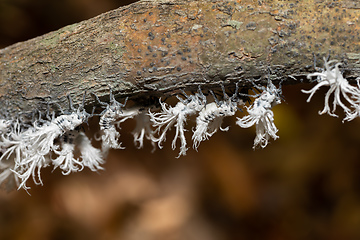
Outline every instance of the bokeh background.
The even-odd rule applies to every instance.
[[[275,122],[279,130],[280,139],[273,141],[264,149],[252,150],[255,129],[242,129],[235,125],[236,118],[225,119],[224,125],[230,125],[229,132],[218,132],[209,140],[202,143],[197,151],[189,149],[187,156],[177,159],[178,150],[172,151],[170,144],[174,131],[170,132],[163,149],[151,153],[152,147],[148,141],[140,151],[133,146],[131,132],[135,123],[130,120],[122,124],[121,137],[125,150],[111,151],[104,167],[107,170],[96,173],[87,170],[64,177],[59,170],[44,169],[42,173],[44,186],[36,186],[29,181],[31,197],[24,190],[8,192],[0,189],[0,239],[35,239],[39,240],[54,239],[71,239],[178,240],[277,239],[360,239],[360,119],[345,124],[338,118],[317,115],[322,108],[326,89],[318,91],[310,103],[306,103],[307,95],[301,93],[300,89],[309,89],[311,85],[300,85],[284,86],[283,91],[286,102],[274,108]],[[37,36],[69,24],[86,19],[128,3],[127,1],[105,0],[0,0],[0,48]],[[98,128],[94,119],[85,130],[91,136]],[[191,129],[195,123],[189,120],[187,127]],[[191,130],[186,137],[191,140]]]

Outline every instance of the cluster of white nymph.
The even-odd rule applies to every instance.
[[[135,101],[131,107],[126,107],[127,97],[123,103],[117,102],[110,88],[110,102],[103,102],[96,96],[97,104],[103,107],[101,114],[87,113],[84,108],[85,94],[82,105],[78,109],[74,109],[70,100],[70,111],[66,114],[61,109],[61,114],[56,116],[49,116],[49,109],[45,120],[41,116],[30,125],[18,119],[6,119],[2,115],[0,121],[0,185],[6,183],[15,184],[20,188],[28,189],[26,182],[31,177],[36,184],[42,184],[40,173],[42,168],[52,165],[54,169],[60,169],[64,175],[80,171],[86,167],[93,171],[97,171],[103,169],[102,165],[109,149],[122,149],[119,130],[122,123],[129,119],[133,119],[137,122],[133,133],[135,146],[141,149],[144,145],[144,138],[150,139],[153,146],[157,145],[161,150],[171,127],[175,130],[171,145],[174,150],[180,142],[178,158],[187,154],[186,128],[187,120],[192,118],[195,122],[195,127],[190,131],[193,149],[197,150],[201,142],[208,139],[218,131],[227,131],[229,127],[222,128],[223,118],[235,115],[240,106],[244,106],[248,114],[237,118],[236,124],[243,128],[256,127],[256,133],[253,148],[267,146],[271,138],[276,140],[278,130],[274,123],[273,107],[281,103],[281,85],[277,88],[269,78],[266,88],[253,83],[254,95],[239,93],[239,84],[230,95],[221,84],[222,94],[217,95],[210,89],[205,97],[199,86],[197,93],[189,94],[182,90],[182,96],[176,95],[178,101],[173,107],[160,99],[158,105],[148,107],[138,106]],[[360,78],[357,79],[357,86],[352,86],[343,76],[339,68],[340,63],[324,60],[324,70],[307,75],[309,79],[316,77],[317,84],[311,89],[303,92],[309,94],[308,103],[317,90],[323,86],[330,87],[325,96],[325,108],[318,114],[328,114],[335,117],[336,106],[340,106],[346,115],[344,120],[349,121],[360,116]],[[99,131],[94,138],[101,141],[101,150],[92,146],[91,141],[83,131],[83,125],[92,116],[99,116]],[[255,99],[245,107],[244,99]],[[330,104],[330,97],[333,97],[332,108]],[[255,93],[255,88],[261,93]]]
[[[13,175],[20,188],[27,190],[26,182],[31,176],[35,184],[42,184],[40,173],[41,169],[51,164],[55,167],[62,169],[64,174],[79,171],[85,166],[94,171],[101,169],[99,165],[103,162],[100,151],[93,147],[89,139],[84,133],[80,132],[79,126],[88,120],[89,115],[81,106],[76,110],[72,107],[71,100],[70,103],[72,112],[68,114],[63,113],[61,116],[51,118],[48,121],[42,120],[35,121],[32,126],[26,128],[17,120],[7,127],[7,131],[1,132],[0,148],[2,152],[0,159],[0,184],[6,179]],[[79,160],[74,154],[76,148],[81,155]]]
[[[276,134],[278,131],[274,123],[274,114],[272,108],[276,105],[281,103],[281,87],[278,88],[269,80],[266,88],[259,86],[255,86],[257,89],[262,90],[262,93],[250,97],[256,97],[253,103],[246,109],[249,114],[241,118],[237,118],[237,125],[244,128],[248,128],[254,125],[256,126],[256,136],[254,142],[254,149],[259,145],[263,148],[267,146],[270,136],[275,140],[279,137]]]
[[[175,132],[172,141],[172,148],[176,149],[178,140],[180,144],[180,150],[178,157],[185,155],[188,150],[186,136],[186,121],[193,116],[196,125],[192,131],[192,147],[197,150],[201,142],[208,139],[219,130],[227,131],[229,127],[222,128],[223,118],[234,116],[239,107],[245,104],[242,99],[250,97],[248,95],[239,93],[239,88],[237,83],[235,90],[231,95],[227,93],[223,85],[221,85],[222,93],[221,99],[211,90],[209,90],[209,97],[205,96],[199,87],[198,91],[190,95],[182,91],[183,98],[177,95],[178,102],[173,106],[159,100],[158,111],[154,112],[155,107],[151,108],[137,107],[137,104],[126,108],[127,98],[122,104],[116,100],[111,90],[109,103],[103,102],[96,96],[97,103],[105,109],[100,114],[88,113],[84,110],[85,94],[82,106],[74,110],[70,99],[70,112],[66,114],[62,111],[60,115],[50,117],[48,112],[46,121],[41,116],[30,126],[17,120],[9,121],[0,119],[0,184],[11,181],[4,181],[9,179],[20,188],[28,189],[26,182],[31,177],[35,184],[42,184],[40,173],[41,169],[51,165],[55,169],[59,169],[65,175],[75,172],[81,171],[86,167],[93,171],[97,171],[103,169],[102,165],[109,149],[122,149],[119,130],[122,123],[130,118],[136,120],[136,126],[132,133],[134,137],[134,145],[139,148],[144,147],[144,138],[149,139],[153,145],[162,148],[170,129],[174,128]],[[249,115],[238,119],[237,124],[246,128],[256,124],[256,136],[254,146],[260,145],[266,147],[269,137],[276,139],[277,130],[273,122],[272,107],[280,102],[280,91],[269,81],[267,88],[255,86],[262,91],[251,106],[247,108]],[[89,118],[95,116],[99,116],[99,124],[100,130],[95,139],[101,141],[101,149],[93,148],[91,141],[83,131],[83,124],[87,122]]]
[[[303,90],[301,91],[307,94],[310,94],[307,100],[309,102],[314,94],[320,87],[324,86],[328,86],[330,88],[326,94],[324,108],[319,114],[327,113],[331,116],[337,117],[338,116],[334,113],[338,105],[344,110],[345,116],[344,120],[350,121],[359,116],[360,116],[360,88],[359,81],[357,86],[350,85],[348,81],[343,76],[339,68],[340,64],[336,60],[328,61],[324,57],[324,69],[320,72],[312,73],[307,76],[310,80],[312,77],[316,77],[317,84],[311,89],[307,91]],[[333,93],[333,99],[332,110],[329,104],[330,98]],[[343,103],[341,99],[346,100],[347,104]]]
[[[197,149],[200,143],[213,135],[219,129],[223,131],[229,130],[226,128],[222,128],[221,125],[224,117],[233,116],[238,109],[238,105],[244,103],[238,96],[238,86],[236,83],[236,89],[234,94],[230,97],[227,95],[223,86],[221,86],[223,91],[223,99],[219,101],[211,89],[210,92],[214,98],[214,102],[208,103],[206,97],[199,88],[198,92],[192,95],[188,95],[183,91],[184,99],[177,96],[179,101],[174,107],[169,106],[165,103],[160,101],[161,111],[154,113],[149,111],[150,120],[155,128],[154,136],[152,136],[151,140],[158,143],[159,148],[162,148],[162,144],[166,139],[167,132],[174,126],[175,128],[175,135],[172,142],[172,149],[176,149],[176,143],[179,138],[180,142],[180,151],[178,157],[185,155],[188,149],[187,146],[187,141],[185,137],[185,133],[187,130],[185,128],[186,120],[191,116],[196,116],[196,126],[192,136],[193,144],[193,148]]]

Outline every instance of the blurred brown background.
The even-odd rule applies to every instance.
[[[86,239],[163,240],[194,239],[198,240],[265,239],[360,239],[360,120],[342,124],[341,119],[316,114],[323,108],[325,89],[316,93],[311,103],[306,103],[307,95],[301,93],[300,89],[310,89],[310,84],[283,87],[286,102],[274,108],[275,122],[279,130],[280,139],[273,141],[264,149],[252,150],[255,129],[242,129],[235,125],[235,118],[226,119],[223,126],[230,125],[230,131],[216,133],[211,139],[201,144],[198,152],[190,149],[187,156],[176,160],[178,149],[172,152],[170,144],[174,131],[169,134],[164,149],[151,153],[151,144],[147,141],[144,149],[138,150],[133,146],[131,132],[135,123],[129,120],[122,125],[121,137],[125,150],[111,151],[105,166],[105,171],[94,173],[88,170],[62,177],[60,170],[44,169],[42,173],[44,186],[36,186],[29,181],[31,197],[23,190],[7,193],[0,190],[0,239]],[[0,47],[31,38],[115,8],[127,3],[126,1],[104,0],[0,0]],[[86,130],[90,136],[98,128],[94,120]],[[190,141],[193,121],[188,121],[188,137]]]

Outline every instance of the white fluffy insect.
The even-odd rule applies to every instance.
[[[359,82],[357,87],[350,85],[348,81],[345,79],[340,71],[339,67],[342,63],[338,63],[331,65],[332,63],[337,62],[336,60],[328,61],[324,57],[324,69],[320,72],[313,73],[306,76],[310,79],[315,76],[318,83],[311,89],[307,91],[302,90],[303,93],[310,94],[306,102],[310,102],[311,98],[320,87],[324,86],[328,86],[330,88],[326,94],[325,99],[324,109],[318,113],[321,114],[327,113],[331,116],[337,117],[336,113],[335,115],[336,106],[340,106],[344,111],[347,116],[343,119],[349,121],[354,119],[355,117],[359,116],[360,110],[359,103],[360,105],[360,89]],[[333,105],[332,111],[329,105],[329,101],[332,94],[334,94]],[[348,102],[349,107],[343,103],[341,99],[342,97]]]
[[[278,88],[269,80],[266,88],[259,86],[254,86],[257,88],[263,90],[263,91],[247,109],[248,114],[242,118],[237,118],[237,125],[243,128],[248,128],[254,125],[256,126],[256,136],[254,142],[254,148],[259,145],[263,148],[267,146],[269,138],[272,137],[275,141],[278,137],[276,134],[278,131],[274,123],[274,115],[272,111],[273,107],[281,103],[281,86]]]
[[[82,132],[76,129],[72,131],[68,132],[62,136],[60,140],[61,144],[61,151],[53,151],[59,156],[51,161],[54,166],[54,169],[58,167],[63,170],[62,172],[65,176],[73,172],[82,171],[84,167],[87,167],[93,171],[102,170],[103,168],[99,165],[104,163],[104,160],[102,159],[101,152],[99,149],[93,147],[89,138]],[[76,149],[80,152],[80,158],[75,158]]]
[[[154,137],[153,134],[153,129],[152,131],[150,117],[145,111],[140,111],[140,113],[139,114],[135,116],[136,124],[135,128],[132,132],[134,139],[134,143],[135,145],[138,149],[143,148],[143,144],[144,138],[145,137],[150,140]],[[152,145],[155,146],[153,141],[151,141]]]
[[[32,144],[37,147],[32,150],[41,155],[46,155],[51,151],[58,148],[54,144],[54,140],[61,136],[65,133],[73,130],[80,125],[85,122],[88,117],[86,111],[77,111],[67,115],[61,115],[57,117],[51,121],[47,124],[42,124],[41,126],[37,126],[37,124],[34,124],[34,130],[23,132],[22,136],[26,142],[32,143]]]
[[[227,131],[230,127],[222,128],[221,125],[224,117],[233,116],[238,109],[238,105],[243,103],[241,99],[238,98],[238,85],[236,85],[236,90],[232,97],[230,97],[227,95],[223,86],[221,86],[223,91],[224,99],[220,101],[218,101],[214,93],[210,89],[210,91],[216,101],[205,105],[199,113],[198,117],[196,119],[196,128],[194,132],[192,137],[193,143],[193,148],[197,150],[201,142],[208,139],[219,129],[222,131]]]
[[[174,107],[169,106],[165,103],[160,101],[161,108],[161,112],[157,113],[153,113],[149,111],[150,121],[154,124],[152,125],[156,128],[155,133],[161,133],[158,138],[152,136],[152,141],[157,142],[160,149],[162,148],[162,144],[166,139],[166,135],[167,131],[171,129],[172,126],[175,126],[175,135],[172,142],[172,149],[174,150],[176,147],[176,142],[179,137],[181,143],[180,150],[178,157],[182,155],[186,155],[186,151],[187,151],[185,134],[183,133],[187,130],[184,127],[187,117],[191,115],[195,114],[200,111],[205,107],[206,103],[206,97],[204,96],[199,87],[199,92],[193,95],[188,96],[185,92],[183,92],[185,99],[178,97],[179,101]]]
[[[41,168],[48,166],[51,161],[50,158],[51,153],[57,151],[59,147],[54,141],[79,126],[86,121],[89,115],[81,107],[69,114],[64,114],[52,119],[51,121],[44,122],[41,124],[35,122],[33,126],[25,130],[22,130],[18,121],[13,127],[11,132],[4,135],[3,133],[2,138],[1,145],[6,145],[5,149],[6,149],[0,159],[1,162],[8,161],[13,161],[13,166],[11,169],[20,180],[19,188],[23,188],[27,190],[26,182],[31,176],[36,184],[42,184],[40,173]],[[71,101],[69,96],[70,105],[70,109],[74,111]]]
[[[126,104],[127,100],[122,104],[115,100],[115,99],[110,88],[110,104],[105,103],[100,101],[98,97],[95,94],[96,100],[102,105],[107,107],[100,115],[99,126],[100,126],[102,146],[102,150],[105,156],[107,154],[110,148],[117,149],[124,149],[119,142],[120,133],[116,129],[115,125],[120,123],[123,121],[120,119],[127,119],[132,117],[124,113],[122,109]],[[129,113],[130,115],[134,113]]]

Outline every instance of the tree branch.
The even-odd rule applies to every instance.
[[[63,109],[67,107],[66,96],[71,94],[74,104],[80,104],[85,91],[93,93],[103,99],[108,98],[110,85],[117,98],[128,97],[140,104],[146,104],[152,97],[169,96],[180,89],[193,90],[199,85],[204,89],[218,88],[220,83],[228,84],[240,82],[240,86],[250,86],[250,82],[261,77],[263,84],[271,66],[271,78],[275,83],[281,80],[287,85],[305,79],[306,75],[313,72],[314,54],[319,60],[330,53],[332,59],[337,59],[345,63],[342,69],[346,78],[351,81],[360,75],[360,37],[359,30],[360,4],[356,1],[348,0],[339,2],[327,1],[254,1],[250,0],[236,1],[213,1],[209,0],[193,1],[170,1],[141,1],[103,14],[89,20],[74,24],[36,38],[10,46],[0,51],[0,102],[2,103],[0,116],[7,114],[7,118],[20,114],[24,117],[30,116],[34,109],[45,110],[49,102],[59,104]],[[86,107],[97,103],[89,93],[86,97]]]

